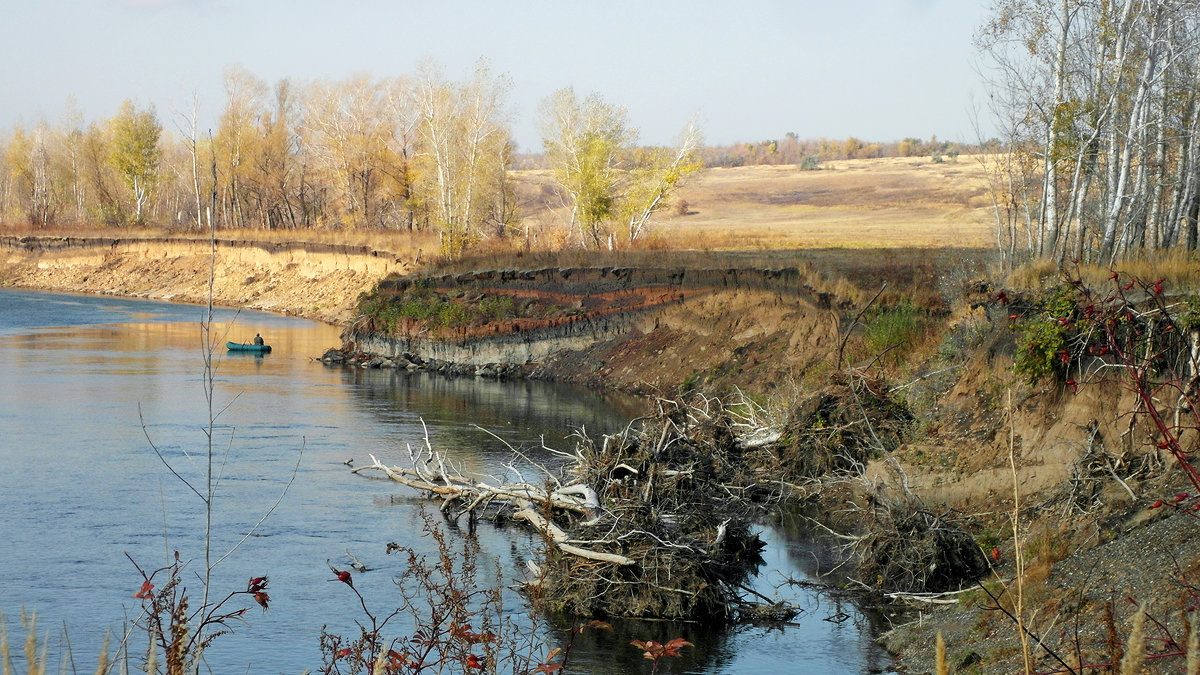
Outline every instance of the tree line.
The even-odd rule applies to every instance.
[[[864,140],[853,136],[845,139],[802,139],[794,132],[788,132],[783,139],[772,139],[764,141],[707,147],[702,152],[703,164],[710,167],[733,167],[757,165],[797,165],[810,169],[817,169],[821,162],[854,159],[873,159],[891,157],[927,157],[935,161],[957,158],[961,154],[972,154],[983,151],[996,151],[1000,145],[999,139],[995,139],[979,144],[969,144],[940,140],[935,136],[925,140],[915,137],[907,137],[897,141],[885,142]]]
[[[1009,260],[1023,256],[1107,263],[1160,249],[1197,249],[1197,216],[1200,209],[1200,4],[1194,0],[998,0],[976,37],[989,87],[989,101],[1010,152],[990,158],[987,164],[993,188],[998,244]]]
[[[91,227],[153,226],[182,231],[208,228],[294,230],[309,228],[430,231],[437,234],[444,255],[459,256],[485,237],[515,235],[520,215],[510,173],[515,148],[507,122],[508,77],[493,73],[482,60],[467,77],[451,81],[435,63],[425,63],[411,76],[373,78],[366,75],[298,84],[286,78],[270,85],[240,66],[226,69],[223,107],[215,130],[199,129],[199,103],[165,123],[153,109],[125,102],[111,119],[88,123],[72,109],[58,125],[44,122],[0,136],[0,222]],[[578,98],[570,88],[555,93],[543,104],[545,157],[551,158],[558,196],[567,208],[572,235],[582,244],[618,246],[644,235],[649,217],[664,205],[682,178],[699,167],[700,132],[693,123],[686,126],[677,147],[641,148],[624,109],[593,96]]]

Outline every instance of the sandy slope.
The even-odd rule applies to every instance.
[[[140,240],[118,241],[110,245],[79,245],[59,248],[34,245],[0,247],[0,285],[77,292],[129,296],[181,302],[202,302],[207,299],[211,256],[210,246],[204,241],[149,242]],[[280,249],[266,245],[243,244],[218,246],[214,270],[213,297],[217,304],[302,316],[340,325],[352,319],[354,303],[360,293],[371,288],[377,280],[391,272],[404,273],[409,265],[392,257],[363,253],[312,252],[299,248]]]

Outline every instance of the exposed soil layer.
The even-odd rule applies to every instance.
[[[217,242],[215,262],[209,240],[168,238],[157,239],[0,237],[0,285],[61,291],[124,296],[193,303],[205,302],[208,296],[210,263],[214,270],[213,299],[216,304],[301,316],[342,325],[352,319],[356,298],[387,273],[405,273],[411,265],[392,254],[362,247],[221,240]]]
[[[438,303],[481,305],[499,298],[509,299],[507,316],[449,328],[430,328],[427,321],[409,319],[393,322],[391,337],[397,343],[389,357],[407,352],[426,358],[447,358],[477,365],[496,362],[528,366],[533,376],[666,396],[682,384],[711,388],[717,381],[727,389],[739,385],[755,391],[771,391],[803,377],[805,372],[827,361],[836,346],[839,320],[833,295],[811,289],[797,269],[549,268],[539,270],[468,273],[415,280],[389,280],[381,283],[377,295],[398,305],[414,302],[408,291],[418,284],[423,294],[436,293]],[[373,319],[362,319],[351,332],[351,339],[361,343],[377,325]]]

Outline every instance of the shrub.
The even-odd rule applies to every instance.
[[[924,332],[927,322],[924,312],[908,303],[884,308],[870,314],[864,321],[863,345],[873,354],[881,354],[888,350],[890,360],[897,362],[917,344],[918,339]]]
[[[1014,370],[1033,384],[1045,377],[1053,376],[1061,370],[1060,366],[1066,365],[1063,355],[1065,351],[1065,328],[1056,321],[1042,319],[1028,322],[1023,327],[1018,341],[1014,365]]]
[[[477,308],[485,321],[499,321],[516,316],[516,307],[513,298],[509,296],[489,296],[480,300]]]
[[[1068,345],[1070,331],[1074,330],[1078,316],[1076,290],[1072,285],[1063,284],[1051,288],[1037,295],[1033,300],[1033,307],[1025,313],[1027,318],[1021,323],[1013,369],[1032,384],[1045,377],[1064,376],[1073,359]]]

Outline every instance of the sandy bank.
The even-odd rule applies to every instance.
[[[207,299],[212,248],[209,240],[161,238],[150,239],[38,237],[0,237],[0,282],[2,286],[135,297],[181,302],[202,302]],[[305,317],[340,325],[350,321],[357,296],[387,274],[408,272],[411,262],[389,253],[362,247],[296,243],[288,244],[234,240],[217,240],[212,294],[216,304]]]

